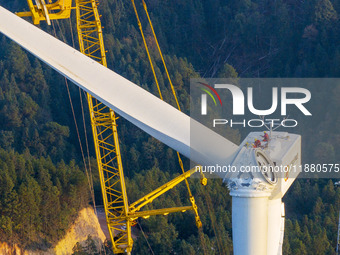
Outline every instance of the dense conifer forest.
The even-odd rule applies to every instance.
[[[340,76],[340,0],[334,0],[194,0],[177,0],[167,1],[147,0],[148,8],[174,84],[183,110],[188,113],[190,104],[189,87],[190,77],[276,77],[319,78]],[[47,249],[59,240],[73,221],[80,209],[92,205],[83,162],[64,78],[5,37],[0,33],[0,241],[17,244],[26,249]],[[203,247],[207,248],[206,254],[232,254],[231,201],[228,189],[222,184],[222,180],[210,180],[205,188],[195,179],[190,179],[190,184],[198,206],[203,226],[203,238],[199,237],[193,214],[189,212],[139,220],[154,254],[203,254]],[[299,179],[293,185],[284,199],[286,206],[286,222],[283,255],[335,254],[338,220],[340,205],[340,189],[334,185],[335,179]],[[130,1],[100,0],[99,8],[104,28],[104,38],[109,67],[152,93],[157,91]],[[118,128],[129,200],[133,201],[180,174],[175,152],[126,121],[119,119]],[[327,113],[319,113],[318,123],[311,123],[303,128],[307,138],[317,134],[318,138],[303,140],[305,158],[335,163],[339,161],[340,148],[339,86],[321,89],[329,104]],[[149,205],[149,209],[155,208],[190,205],[185,185],[180,185]],[[150,31],[143,14],[141,19],[145,29],[146,37],[157,66],[156,71],[166,101],[175,104]],[[75,25],[71,29],[69,20],[56,22],[54,29],[44,24],[39,25],[42,29],[77,47]],[[88,117],[86,123],[97,206],[102,203],[90,126]],[[79,89],[70,83],[70,91],[83,146],[85,141]],[[150,254],[150,249],[137,224],[134,254]],[[0,5],[14,12],[28,9],[26,1],[12,0],[0,0]],[[86,245],[74,247],[75,254],[94,254],[91,237]],[[232,142],[239,143],[245,135],[234,129],[230,134]],[[317,141],[324,141],[316,146],[310,146]],[[142,11],[141,3],[136,1],[137,7]],[[75,24],[74,14],[70,22]],[[84,107],[86,117],[89,111]],[[184,166],[189,167],[187,159]]]

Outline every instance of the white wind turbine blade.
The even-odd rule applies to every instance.
[[[0,6],[0,32],[4,34],[73,82],[125,118],[152,136],[199,164],[205,165],[216,164],[229,164],[238,147],[233,143],[193,120],[189,117],[123,77],[99,64],[76,50],[8,11]],[[201,136],[201,140],[195,143],[195,148],[190,148],[190,124]]]

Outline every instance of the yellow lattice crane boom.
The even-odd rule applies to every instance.
[[[113,110],[103,104],[89,94],[87,94],[92,129],[103,199],[104,208],[108,227],[113,246],[114,253],[125,253],[130,254],[133,246],[133,240],[131,234],[131,227],[136,219],[140,217],[147,218],[153,215],[166,215],[173,212],[183,212],[189,210],[194,210],[196,217],[196,223],[198,227],[202,227],[197,211],[197,207],[192,196],[190,196],[191,206],[178,207],[144,211],[140,211],[143,206],[150,203],[159,196],[171,189],[194,173],[194,170],[190,170],[177,177],[133,203],[129,205],[126,190],[116,122],[117,118]],[[95,0],[75,0],[75,7],[72,7],[72,0],[61,0],[55,1],[35,0],[35,5],[31,0],[27,0],[30,11],[16,13],[22,17],[27,17],[31,16],[34,24],[39,24],[41,20],[51,24],[51,20],[69,18],[71,9],[76,9],[77,28],[80,50],[85,55],[107,67],[101,22],[97,7],[99,2]]]

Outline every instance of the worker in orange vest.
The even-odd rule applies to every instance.
[[[255,148],[261,147],[261,141],[257,139],[255,139],[254,145],[254,149]]]
[[[270,141],[269,140],[269,136],[267,132],[265,131],[264,130],[264,135],[261,137],[263,137],[263,141],[266,142]]]

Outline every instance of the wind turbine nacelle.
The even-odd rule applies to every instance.
[[[268,196],[272,199],[277,198],[282,198],[301,171],[301,136],[285,132],[272,132],[268,141],[264,141],[264,132],[252,132],[243,140],[235,157],[231,164],[233,170],[225,175],[224,180],[231,192],[232,196],[251,196],[255,197],[262,196]],[[255,139],[259,140],[261,144],[257,146],[254,145]]]

